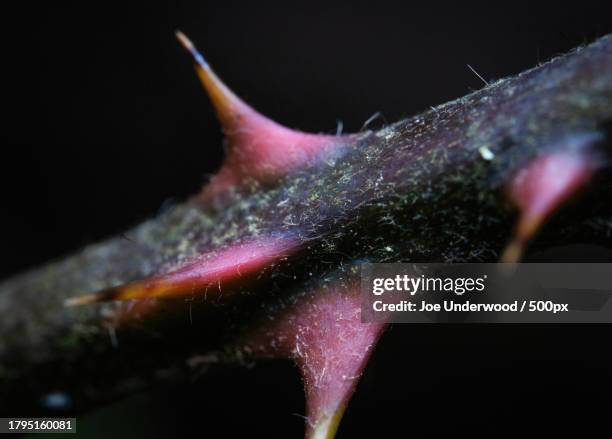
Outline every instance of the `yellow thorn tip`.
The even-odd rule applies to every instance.
[[[100,298],[98,294],[89,294],[87,295],[69,298],[64,301],[64,307],[72,307],[90,304],[98,302]]]
[[[334,439],[334,438],[339,427],[340,422],[344,414],[346,407],[344,403],[331,415],[327,415],[319,418],[314,426],[307,436],[307,439]]]
[[[234,121],[234,115],[238,108],[245,108],[247,107],[215,74],[206,61],[189,38],[178,29],[175,34],[178,41],[192,56],[196,65],[196,72],[214,107],[222,125],[227,128],[231,126]]]

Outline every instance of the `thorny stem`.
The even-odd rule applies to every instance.
[[[603,129],[612,119],[612,36],[517,76],[492,83],[481,90],[375,132],[362,132],[342,158],[330,158],[331,164],[301,171],[269,187],[255,187],[245,193],[230,194],[225,201],[209,206],[186,203],[126,233],[131,239],[116,238],[86,248],[80,253],[0,283],[0,410],[6,415],[22,413],[23,407],[37,407],[42,396],[59,390],[71,396],[77,410],[83,410],[146,387],[156,380],[191,376],[202,367],[199,359],[223,345],[225,340],[213,328],[226,327],[231,309],[220,305],[211,308],[202,297],[165,303],[158,314],[118,324],[117,303],[101,304],[70,308],[63,307],[66,299],[162,272],[197,254],[259,233],[289,230],[299,224],[307,242],[313,243],[310,253],[298,255],[304,262],[276,268],[293,273],[305,266],[321,275],[348,259],[392,260],[495,261],[511,233],[514,214],[504,195],[504,182],[531,158],[563,145],[564,135]],[[611,241],[612,207],[609,202],[610,179],[605,172],[577,209],[561,213],[535,243],[543,245],[580,240]],[[262,292],[278,278],[269,275],[258,284]],[[610,153],[597,146],[602,154]]]

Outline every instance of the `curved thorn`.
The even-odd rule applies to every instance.
[[[205,291],[210,287],[213,294],[220,291],[222,286],[239,280],[243,281],[251,276],[257,275],[280,259],[296,251],[299,247],[299,239],[289,235],[270,237],[234,245],[229,248],[201,255],[191,262],[173,271],[148,278],[117,286],[93,294],[67,299],[65,306],[74,306],[102,302],[150,298],[169,298],[195,294]]]
[[[501,258],[501,262],[515,263],[520,260],[528,244],[547,220],[564,204],[588,184],[597,168],[601,167],[601,162],[592,147],[603,139],[600,132],[576,133],[566,138],[554,149],[535,159],[513,177],[508,187],[510,200],[519,208],[519,219],[512,239],[503,252]]]
[[[222,168],[200,195],[200,199],[206,199],[217,194],[225,192],[228,188],[240,186],[249,179],[258,181],[266,184],[274,181],[297,169],[307,166],[315,160],[323,153],[348,144],[350,136],[321,135],[302,132],[285,127],[259,113],[236,95],[222,82],[192,43],[183,33],[177,31],[176,35],[178,40],[194,59],[196,72],[213,105],[226,137],[227,155]]]

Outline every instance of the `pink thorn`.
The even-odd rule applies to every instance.
[[[233,187],[239,187],[249,180],[255,180],[264,184],[268,184],[298,169],[308,166],[325,153],[345,145],[349,142],[350,136],[342,136],[322,135],[305,133],[284,127],[262,115],[247,104],[228,88],[215,73],[187,37],[179,31],[176,35],[179,41],[192,56],[195,63],[196,72],[212,103],[226,135],[227,157],[220,171],[203,191],[199,198],[207,199],[224,192]]]
[[[91,295],[74,298],[69,301],[67,305],[79,305],[96,302],[118,300],[140,299],[158,297],[167,298],[197,294],[210,290],[210,295],[215,295],[228,285],[239,280],[246,280],[251,276],[255,276],[284,257],[296,251],[299,246],[299,240],[291,235],[261,238],[240,244],[235,244],[225,249],[211,252],[201,255],[191,262],[173,271],[146,279],[111,288]]]
[[[350,286],[339,284],[309,294],[301,298],[293,305],[276,317],[273,324],[265,324],[255,333],[247,334],[247,342],[242,349],[255,356],[268,357],[292,357],[301,370],[304,381],[307,406],[307,438],[332,438],[346,406],[353,392],[377,341],[381,335],[385,324],[361,323],[361,301],[358,283]]]
[[[594,171],[594,167],[591,161],[582,154],[570,152],[563,152],[544,156],[537,159],[525,169],[519,172],[510,184],[510,196],[512,200],[520,209],[521,217],[517,231],[517,236],[523,238],[530,238],[540,224],[550,217],[552,213],[589,181]]]
[[[510,199],[519,209],[519,218],[514,237],[502,254],[501,261],[515,263],[520,259],[527,243],[550,216],[589,182],[595,171],[601,164],[590,147],[600,141],[602,136],[598,133],[573,134],[559,145],[565,149],[558,151],[550,152],[534,160],[518,173],[510,182],[508,190]]]

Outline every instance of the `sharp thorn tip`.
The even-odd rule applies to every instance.
[[[69,298],[64,301],[64,307],[72,307],[84,305],[96,302],[96,296],[94,295],[84,295],[86,296],[75,297]]]
[[[181,46],[191,54],[195,62],[200,66],[205,69],[209,69],[209,65],[190,39],[180,30],[176,30],[175,35]]]

